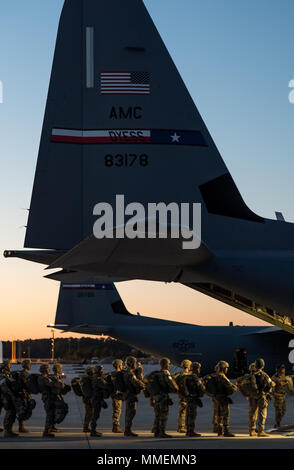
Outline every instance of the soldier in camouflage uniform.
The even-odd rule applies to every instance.
[[[213,397],[211,397],[213,406],[213,418],[212,416],[213,431],[214,433],[218,433],[218,404],[217,400]],[[215,372],[216,374],[219,370],[218,369],[218,363],[215,367]]]
[[[275,428],[280,428],[282,419],[286,412],[286,395],[289,385],[289,383],[285,375],[286,370],[284,365],[283,364],[276,366],[276,373],[272,376],[272,380],[275,384],[274,395],[275,419]]]
[[[197,406],[203,407],[202,403],[200,399],[203,395],[205,391],[205,387],[199,377],[201,366],[200,362],[193,362],[191,365],[191,373],[186,375],[184,383],[185,394],[187,402],[186,417],[186,423],[187,431],[186,435],[189,437],[199,437],[202,435],[195,432],[195,423],[197,415]]]
[[[260,358],[255,361],[255,370],[253,370],[253,390],[248,400],[249,402],[249,432],[250,436],[268,437],[268,435],[264,431],[265,423],[267,415],[267,411],[269,396],[270,393],[274,384],[270,378],[263,370],[265,364],[263,359]]]
[[[229,425],[230,411],[229,404],[233,402],[230,400],[229,395],[235,392],[237,388],[234,384],[230,382],[226,375],[228,371],[229,365],[226,361],[220,361],[217,365],[216,372],[213,377],[215,383],[216,391],[213,398],[215,399],[216,403],[216,411],[218,431],[218,436],[230,437],[234,437],[235,435],[229,431]]]
[[[128,356],[126,360],[126,370],[124,370],[123,377],[126,390],[124,395],[125,403],[125,429],[124,436],[138,436],[137,434],[132,432],[131,428],[136,412],[136,404],[138,400],[137,396],[145,387],[143,381],[137,378],[135,374],[136,366],[136,358],[132,356]]]
[[[81,378],[81,387],[83,395],[83,401],[85,408],[85,414],[83,428],[83,432],[91,432],[89,426],[92,418],[93,410],[92,404],[91,400],[93,392],[92,389],[92,379],[94,375],[94,367],[89,365],[86,369],[85,373]]]
[[[119,390],[114,386],[111,394],[112,402],[112,433],[123,433],[123,431],[120,427],[120,418],[122,411],[122,406],[123,392]],[[112,383],[116,383],[117,373],[121,374],[123,367],[123,361],[119,359],[115,359],[112,363],[114,370],[110,375],[110,380],[111,378]]]
[[[21,393],[25,398],[27,400],[31,399],[31,396],[27,389],[26,384],[28,380],[29,376],[29,372],[31,368],[31,361],[28,359],[26,359],[22,361],[22,370],[19,372],[18,377],[19,387],[21,391]],[[25,421],[23,420],[18,420],[19,422],[19,433],[28,433],[29,431],[25,426]]]
[[[62,365],[56,362],[53,366],[53,375],[50,377],[54,385],[51,391],[53,396],[55,409],[55,419],[58,419],[58,423],[62,422],[68,412],[68,405],[64,401],[63,396],[71,390],[71,388],[69,385],[65,384],[61,377],[62,371]],[[56,422],[50,427],[49,431],[50,433],[59,432],[59,431],[55,426]]]
[[[181,364],[182,371],[174,376],[174,378],[178,386],[179,391],[178,392],[179,411],[178,418],[178,425],[177,432],[181,433],[185,433],[186,431],[185,427],[186,419],[187,398],[185,394],[185,390],[184,386],[185,378],[190,372],[190,368],[192,363],[189,359],[184,359]]]
[[[19,435],[13,432],[12,428],[14,422],[16,418],[16,414],[15,405],[16,395],[13,391],[13,387],[15,383],[11,374],[11,365],[9,360],[3,362],[0,373],[0,387],[2,396],[3,404],[5,410],[4,423],[4,438],[8,437],[16,437]]]
[[[169,371],[170,361],[168,358],[162,358],[159,363],[160,363],[161,370],[156,374],[156,378],[158,387],[158,392],[153,396],[154,400],[154,404],[155,418],[153,429],[154,429],[154,437],[165,438],[173,437],[165,433],[168,419],[169,411],[169,406],[173,404],[173,403],[169,396],[169,393],[178,393],[178,386],[176,382],[172,377]]]
[[[46,417],[44,430],[43,435],[44,438],[50,437],[51,439],[54,435],[50,430],[54,427],[55,421],[55,397],[53,391],[55,389],[55,385],[52,379],[49,375],[50,373],[50,369],[49,364],[42,364],[40,367],[40,377],[38,377],[38,383],[39,389],[42,395],[42,400],[44,404],[44,408],[46,413]]]
[[[92,378],[92,396],[91,400],[93,413],[92,412],[91,425],[91,437],[101,437],[103,433],[96,431],[97,421],[99,419],[102,407],[107,409],[107,404],[103,399],[108,397],[108,386],[106,381],[103,375],[103,366],[97,365],[94,369],[94,374]]]

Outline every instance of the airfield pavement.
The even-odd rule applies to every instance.
[[[25,425],[30,429],[30,434],[23,434],[16,438],[10,439],[5,439],[0,435],[0,450],[9,449],[143,449],[272,449],[292,449],[294,445],[294,436],[286,436],[284,432],[276,432],[266,438],[254,437],[248,437],[248,401],[238,392],[233,395],[233,405],[231,405],[231,431],[237,434],[235,438],[218,437],[212,433],[212,405],[211,400],[208,396],[203,397],[203,408],[198,410],[198,416],[196,422],[196,431],[203,435],[199,438],[190,438],[176,432],[177,426],[177,395],[170,395],[175,403],[170,409],[167,431],[174,439],[162,439],[154,438],[151,429],[154,417],[153,409],[149,406],[149,400],[140,394],[133,429],[140,436],[136,438],[131,438],[111,433],[111,415],[112,411],[111,400],[107,400],[109,409],[103,409],[96,429],[104,434],[101,438],[91,438],[89,434],[83,434],[82,429],[84,407],[81,398],[70,392],[64,399],[69,405],[69,413],[62,424],[57,426],[61,432],[55,434],[55,438],[42,438],[42,434],[45,415],[40,395],[34,395],[37,404],[32,417]],[[294,400],[288,396],[287,403],[287,411],[283,424],[294,423]],[[66,364],[63,368],[66,375],[65,383],[70,384],[72,378],[78,376],[80,371]],[[266,429],[272,428],[274,423],[274,409],[272,401],[268,409],[268,416]],[[156,368],[156,365],[146,365],[143,373],[148,373]],[[111,365],[104,365],[105,372],[111,370]],[[124,410],[121,419],[121,427],[124,428]],[[32,372],[37,372],[39,366],[33,365]],[[0,425],[2,425],[3,415],[3,410],[0,417]],[[17,431],[18,427],[16,423],[13,430]],[[13,370],[20,367],[13,365]]]

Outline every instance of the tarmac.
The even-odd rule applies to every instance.
[[[292,449],[294,445],[294,436],[287,436],[287,431],[282,429],[273,433],[268,437],[248,437],[248,402],[238,391],[232,397],[234,403],[231,407],[230,430],[237,435],[233,438],[218,437],[212,431],[212,406],[211,399],[207,396],[203,396],[203,408],[198,409],[198,414],[196,422],[196,431],[203,435],[198,438],[189,438],[184,434],[177,433],[177,395],[171,395],[174,405],[170,407],[170,411],[167,429],[168,434],[172,435],[173,439],[162,439],[154,438],[151,432],[154,416],[153,409],[149,404],[149,400],[140,394],[137,406],[137,413],[134,420],[133,430],[139,434],[137,438],[125,437],[121,434],[115,434],[111,432],[112,424],[111,417],[112,411],[111,400],[107,400],[109,409],[102,410],[96,429],[104,434],[99,438],[93,438],[82,432],[84,412],[84,406],[81,398],[71,392],[64,397],[69,406],[69,413],[61,425],[57,426],[61,432],[55,434],[55,438],[42,438],[45,415],[40,395],[34,395],[37,404],[32,417],[25,425],[31,432],[12,439],[5,439],[0,435],[0,450],[11,449],[92,449],[100,450],[111,449],[228,449]],[[66,374],[65,382],[70,384],[72,378],[81,375],[81,369],[66,364],[63,369]],[[288,396],[287,403],[287,411],[283,424],[294,423],[294,400]],[[266,429],[272,428],[274,424],[274,410],[273,403],[269,403]],[[158,367],[149,365],[144,368],[144,373],[148,373]],[[121,418],[121,427],[124,428],[124,409]],[[111,369],[111,365],[104,365],[105,372]],[[35,364],[32,368],[32,372],[37,372],[38,368]],[[0,425],[3,419],[3,410],[0,417]],[[13,430],[17,431],[18,427],[16,423]]]

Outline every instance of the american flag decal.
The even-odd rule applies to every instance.
[[[150,95],[150,74],[147,72],[102,72],[100,75],[100,90],[103,95],[107,94],[114,95]]]

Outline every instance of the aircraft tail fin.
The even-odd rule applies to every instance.
[[[216,147],[182,79],[144,5],[142,0],[66,0],[61,15],[45,114],[26,234],[25,247],[67,251],[93,233],[93,207],[100,202],[106,202],[114,207],[116,194],[125,195],[126,202],[140,202],[145,208],[149,202],[203,203],[210,213],[258,221],[262,220],[247,208]]]
[[[55,321],[55,326],[60,329],[79,332],[82,329],[84,333],[90,327],[94,327],[97,329],[96,334],[110,332],[112,327],[118,320],[118,315],[132,316],[127,310],[114,285],[114,284],[71,283],[61,283]]]

